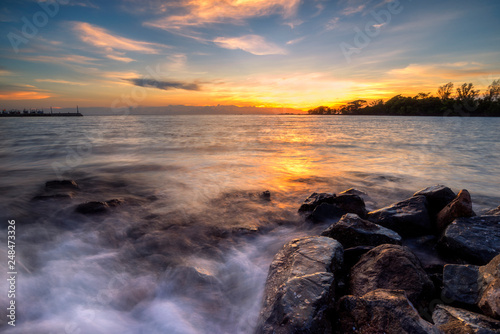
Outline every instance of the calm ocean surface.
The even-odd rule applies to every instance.
[[[309,226],[296,213],[301,202],[313,191],[339,192],[354,186],[372,197],[366,204],[370,210],[407,198],[421,188],[440,183],[456,191],[469,189],[477,213],[500,205],[500,118],[364,117],[306,116],[144,116],[61,118],[0,118],[0,218],[4,227],[8,218],[16,220],[17,292],[17,327],[7,326],[5,315],[0,320],[0,332],[9,333],[252,333],[259,310],[267,269],[273,256],[281,246],[292,238],[319,233],[325,226]],[[80,186],[71,199],[32,201],[33,196],[43,194],[44,182],[59,179],[75,179]],[[88,200],[105,201],[116,198],[123,200],[123,204],[105,215],[85,216],[74,212],[75,206]],[[3,278],[0,282],[0,307],[6,310],[8,285]],[[7,243],[2,241],[0,271],[7,273]],[[272,201],[262,200],[258,195],[265,190],[271,191]],[[7,240],[3,227],[0,237]]]

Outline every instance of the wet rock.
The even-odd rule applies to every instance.
[[[433,185],[435,186],[428,187],[417,192],[412,196],[418,196],[422,195],[426,197],[428,202],[428,209],[431,216],[435,216],[440,211],[456,197],[456,194],[449,188],[443,185]]]
[[[314,209],[312,213],[309,218],[315,222],[323,222],[340,218],[343,214],[352,213],[362,217],[366,216],[366,210],[364,202],[359,196],[355,195],[341,195],[330,199],[330,203],[322,203]]]
[[[500,206],[497,207],[497,208],[490,210],[484,213],[486,214],[483,215],[500,215]]]
[[[344,249],[344,263],[343,268],[348,269],[349,269],[359,261],[363,255],[374,248],[373,246],[358,246],[356,247],[355,247]]]
[[[105,202],[93,201],[87,202],[80,204],[76,207],[75,211],[82,214],[99,214],[106,213],[109,209],[111,207],[115,207],[121,204],[124,201],[117,199],[113,199]]]
[[[379,225],[383,226],[392,230],[404,237],[417,236],[431,234],[432,230],[432,226],[427,207],[427,200],[425,196],[419,195],[420,196],[415,196],[387,207],[368,213],[367,219]]]
[[[438,214],[436,218],[436,223],[439,235],[441,234],[451,222],[457,218],[464,217],[471,217],[476,215],[472,209],[472,202],[471,197],[468,191],[464,189],[460,191],[456,198],[442,209]]]
[[[263,192],[259,195],[261,199],[269,201],[271,200],[271,192],[268,190],[267,190]]]
[[[265,287],[263,307],[260,314],[256,333],[331,333],[331,323],[328,315],[333,306],[335,296],[336,272],[340,269],[343,259],[343,249],[340,243],[330,238],[322,237],[307,237],[293,240],[285,245],[276,255],[270,267]]]
[[[423,269],[419,260],[407,247],[385,244],[376,247],[362,256],[359,262],[351,269],[350,280],[350,286],[351,294],[358,296],[362,296],[371,291],[378,289],[387,289],[404,290],[412,303],[418,305],[431,297],[434,289],[434,285]]]
[[[336,205],[339,208],[346,213],[352,213],[356,214],[362,218],[366,217],[367,212],[364,201],[360,196],[353,194],[340,194],[332,200],[332,204]]]
[[[471,265],[457,265],[449,264],[444,266],[443,275],[443,293],[445,297],[453,301],[471,305],[475,305],[478,301],[481,293],[482,283],[482,279],[479,272],[479,266]]]
[[[82,214],[99,214],[107,212],[109,208],[109,206],[106,202],[90,201],[92,202],[87,202],[80,204],[76,207],[75,211]]]
[[[407,298],[404,291],[379,289],[368,293],[362,296],[352,296],[350,295],[342,297],[339,303],[339,332],[347,334],[352,333],[372,334],[376,333],[399,334],[418,334],[441,333],[432,324],[422,319],[416,310]]]
[[[337,219],[344,215],[345,211],[341,209],[337,206],[333,204],[323,203],[318,206],[315,209],[312,213],[308,218],[314,222],[320,223]]]
[[[436,327],[444,333],[447,334],[487,334],[500,333],[500,322],[480,314],[444,305],[437,305],[433,313],[432,317]]]
[[[45,187],[46,189],[57,190],[70,190],[79,189],[79,187],[77,183],[73,180],[53,180],[55,181],[50,181],[46,182]]]
[[[369,196],[364,192],[354,188],[350,188],[338,194],[341,195],[356,195],[362,198],[365,197]]]
[[[478,305],[481,310],[487,315],[496,319],[500,319],[500,254],[487,264],[479,269],[482,280],[482,293]]]
[[[323,193],[316,193],[316,192],[312,194],[305,200],[301,206],[298,211],[303,213],[306,212],[311,212],[323,203],[332,203],[333,198],[337,197],[336,196],[335,194]]]
[[[333,224],[320,234],[334,239],[340,242],[344,248],[349,248],[359,246],[377,246],[383,244],[401,244],[401,237],[395,232],[386,228],[366,220],[362,219],[356,214],[349,213],[343,216],[337,223]]]
[[[486,264],[493,259],[496,255],[500,254],[500,216],[477,216],[468,218],[458,218],[451,223],[446,229],[442,237],[439,242],[442,251],[446,252],[449,256],[466,261],[472,264],[481,265]]]

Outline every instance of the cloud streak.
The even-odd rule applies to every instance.
[[[229,37],[217,37],[214,41],[215,44],[223,48],[235,50],[238,49],[251,53],[255,55],[271,55],[286,54],[286,51],[280,47],[272,43],[266,41],[262,36],[256,35],[244,35],[246,36],[227,38]]]
[[[296,14],[300,0],[256,0],[252,1],[230,0],[223,1],[215,0],[207,0],[203,1],[193,0],[182,0],[176,3],[178,8],[182,10],[183,14],[167,16],[161,19],[145,23],[145,25],[154,27],[174,32],[187,28],[198,27],[203,27],[212,24],[222,23],[243,24],[245,20],[254,17],[260,17],[272,15],[279,15],[286,19],[290,18]]]
[[[135,60],[125,56],[125,51],[133,52],[137,52],[145,54],[158,54],[160,49],[167,46],[155,43],[139,41],[116,35],[113,34],[107,30],[85,22],[74,22],[72,27],[82,41],[97,48],[110,59],[122,62],[130,62]]]
[[[152,79],[133,78],[129,79],[123,79],[129,82],[136,86],[142,87],[153,88],[164,90],[179,89],[193,91],[200,91],[201,87],[196,83],[187,83],[175,81],[160,81]]]

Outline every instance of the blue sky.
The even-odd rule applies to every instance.
[[[0,102],[1,108],[94,106],[112,108],[125,106],[206,105],[228,105],[308,108],[320,105],[334,105],[358,98],[385,99],[397,94],[415,95],[419,92],[436,92],[438,86],[450,81],[455,83],[472,82],[482,90],[500,76],[500,1],[492,0],[473,1],[375,0],[370,1],[342,0],[337,1],[263,0],[190,1],[128,0],[119,1],[73,0],[4,0],[0,6]]]

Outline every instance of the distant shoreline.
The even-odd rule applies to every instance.
[[[83,114],[79,113],[54,113],[50,114],[0,114],[0,117],[83,117]]]

